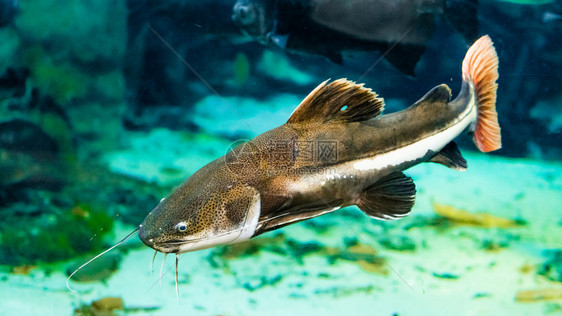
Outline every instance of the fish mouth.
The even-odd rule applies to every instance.
[[[169,240],[161,242],[154,242],[150,247],[159,252],[166,253],[164,254],[171,253],[175,253],[177,254],[187,252],[190,250],[188,249],[195,247],[197,240],[182,240],[176,239],[174,240]],[[192,244],[191,248],[186,246]]]
[[[227,234],[222,234],[215,236],[211,236],[201,237],[183,240],[179,239],[168,240],[160,242],[155,243],[150,247],[160,252],[167,253],[174,253],[178,254],[211,248],[217,245],[225,244],[229,244],[233,241],[230,239],[225,242],[220,238]]]
[[[164,245],[176,245],[186,243],[190,241],[188,240],[174,239],[176,240],[167,240],[159,243],[159,244]]]
[[[187,242],[184,241],[178,240],[168,240],[170,241],[159,242],[155,242],[148,246],[159,252],[167,254],[168,253],[178,253],[179,251],[180,245],[181,245]]]

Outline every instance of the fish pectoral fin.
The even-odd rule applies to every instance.
[[[363,121],[368,120],[380,114],[384,108],[384,100],[378,97],[374,91],[352,81],[342,78],[327,84],[328,79],[322,83],[313,90],[301,103],[295,110],[289,119],[287,123],[307,123],[314,122],[325,123],[330,121],[351,122]]]
[[[443,149],[430,159],[431,162],[438,163],[455,170],[461,171],[465,171],[467,168],[467,163],[465,159],[462,155],[457,145],[454,141],[449,142]]]
[[[283,49],[286,49],[289,38],[289,34],[278,34],[272,32],[268,33],[267,38],[268,43],[269,43],[275,47]]]
[[[398,219],[408,215],[413,207],[415,200],[416,189],[413,180],[405,175],[401,172],[393,172],[369,187],[362,193],[357,204],[360,209],[368,215],[375,218],[387,220],[392,219]]]
[[[343,202],[342,200],[336,200],[332,201],[319,201],[309,204],[299,205],[285,209],[260,219],[260,223],[262,223],[257,230],[253,237],[254,237],[263,233],[283,227],[287,225],[295,223],[322,215],[334,211],[342,206]]]

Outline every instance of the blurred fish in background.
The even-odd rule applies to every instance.
[[[349,1],[327,0],[304,0],[300,1],[288,0],[269,1],[265,0],[238,0],[233,8],[232,19],[243,32],[264,45],[278,48],[291,52],[321,55],[338,64],[343,64],[343,53],[350,51],[381,51],[389,62],[400,71],[408,75],[414,75],[414,70],[437,26],[436,20],[440,16],[454,27],[469,42],[473,41],[477,34],[477,0],[459,2],[455,1],[414,0],[387,1],[383,0],[353,0]]]

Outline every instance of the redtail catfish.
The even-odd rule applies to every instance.
[[[331,212],[345,206],[356,205],[369,216],[381,219],[396,219],[406,216],[413,207],[416,193],[414,182],[401,171],[423,162],[434,162],[459,170],[466,170],[467,164],[453,140],[464,131],[472,132],[475,144],[483,153],[501,148],[501,137],[495,107],[498,72],[498,58],[489,36],[483,36],[470,47],[462,64],[463,83],[459,95],[452,101],[451,90],[444,84],[435,87],[409,108],[399,112],[383,115],[384,101],[373,91],[346,79],[323,82],[310,93],[294,111],[286,123],[237,146],[227,154],[200,169],[151,211],[139,228],[139,236],[143,243],[159,252],[175,254],[244,241],[261,234],[284,226]]]

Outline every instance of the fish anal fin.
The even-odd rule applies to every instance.
[[[295,123],[314,122],[325,123],[330,121],[351,122],[363,121],[368,120],[380,114],[384,108],[384,102],[382,98],[378,98],[376,93],[360,84],[342,78],[334,81],[328,84],[326,80],[315,88],[301,103],[295,110],[289,119],[287,123]]]
[[[415,200],[416,189],[413,180],[405,175],[401,172],[393,172],[369,187],[363,192],[357,202],[357,206],[368,215],[375,218],[387,220],[392,219],[398,219],[408,215],[413,207]]]
[[[443,149],[433,156],[430,160],[431,162],[438,163],[455,170],[461,171],[465,171],[467,168],[467,163],[460,151],[456,143],[452,141],[443,148]]]

